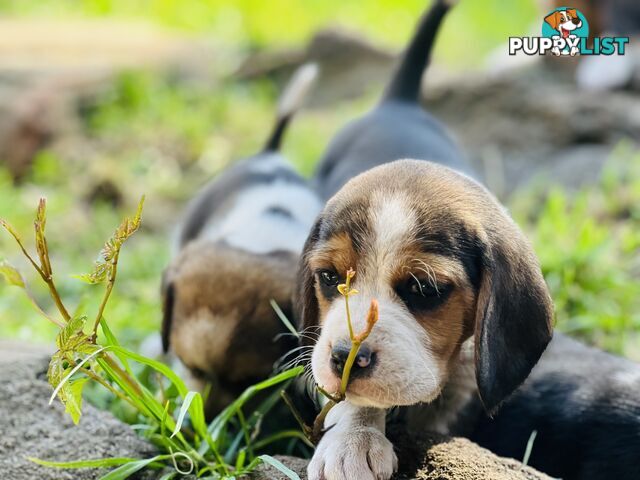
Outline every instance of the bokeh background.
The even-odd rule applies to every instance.
[[[103,289],[82,284],[72,276],[89,271],[102,245],[125,214],[132,213],[141,194],[147,194],[143,227],[122,251],[118,284],[105,314],[119,338],[134,346],[160,328],[159,278],[170,257],[170,237],[184,205],[204,183],[232,161],[258,151],[269,132],[279,89],[296,65],[308,59],[320,60],[323,73],[307,108],[296,119],[286,137],[284,153],[307,176],[336,130],[374,104],[398,54],[427,3],[423,0],[336,1],[184,0],[0,0],[0,217],[12,223],[32,247],[32,220],[39,197],[48,198],[48,234],[55,276],[68,305],[91,314]],[[450,126],[487,183],[506,204],[534,244],[556,304],[557,327],[602,348],[640,360],[640,130],[638,90],[628,88],[604,93],[578,92],[573,79],[576,62],[505,59],[507,37],[538,33],[546,7],[532,0],[509,1],[461,1],[445,23],[426,84],[425,103]],[[0,282],[0,337],[51,344],[55,329],[35,313],[20,290]],[[19,265],[40,305],[53,312],[52,303],[7,233],[0,232],[0,257]]]

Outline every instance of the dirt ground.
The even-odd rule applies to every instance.
[[[105,470],[92,469],[64,470],[42,467],[28,460],[27,456],[52,461],[66,461],[128,456],[146,458],[154,455],[155,449],[137,436],[131,428],[118,420],[109,413],[98,410],[90,405],[84,405],[84,413],[78,426],[74,425],[57,400],[49,407],[48,402],[52,390],[46,380],[48,360],[39,349],[23,344],[0,342],[0,433],[0,477],[4,479],[21,480],[69,480],[73,479],[88,480],[96,479],[105,474]]]

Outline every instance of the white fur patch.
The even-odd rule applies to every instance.
[[[206,226],[201,237],[213,240],[223,240],[234,247],[260,254],[281,250],[300,253],[314,219],[321,209],[321,205],[315,194],[306,186],[281,180],[268,184],[260,184],[249,188],[238,195],[234,204],[222,218],[216,218],[215,222]],[[290,217],[272,209],[283,209],[290,213]]]
[[[324,435],[316,449],[307,470],[309,480],[350,480],[357,479],[386,480],[390,478],[398,465],[392,443],[385,437],[385,410],[357,407],[346,402],[342,402],[334,407],[329,413],[325,421],[325,428],[331,427]]]
[[[402,244],[406,242],[407,234],[412,231],[416,222],[416,215],[408,206],[407,198],[402,194],[398,194],[391,196],[377,194],[372,199],[372,203],[371,218],[373,227],[374,241],[374,248],[378,258],[376,260],[378,263],[384,261],[386,255],[394,253]]]

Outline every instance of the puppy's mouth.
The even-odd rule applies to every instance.
[[[560,32],[562,36],[562,38],[568,38],[570,34],[570,30],[569,30],[562,26],[560,26]]]

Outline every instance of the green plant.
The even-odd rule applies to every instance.
[[[87,381],[92,380],[133,409],[141,422],[146,423],[145,436],[158,447],[160,454],[148,459],[114,458],[68,462],[54,462],[37,459],[31,460],[42,465],[62,468],[117,467],[106,475],[103,479],[123,479],[142,469],[169,467],[179,474],[194,474],[199,477],[234,478],[248,473],[263,461],[272,465],[290,478],[297,479],[297,475],[269,455],[261,454],[257,451],[282,438],[304,438],[299,431],[280,432],[261,439],[261,420],[276,403],[279,391],[274,392],[247,418],[242,407],[259,392],[278,386],[282,387],[301,372],[301,367],[289,370],[249,388],[209,424],[205,423],[203,397],[197,392],[189,391],[180,378],[167,366],[122,347],[110,329],[104,317],[105,308],[111,296],[116,279],[121,247],[140,227],[144,197],[140,202],[135,216],[125,219],[106,243],[92,272],[79,278],[91,284],[107,283],[94,319],[90,323],[86,315],[74,315],[65,305],[56,285],[45,232],[46,218],[46,204],[44,198],[40,200],[34,224],[37,257],[30,255],[16,229],[2,219],[0,223],[16,241],[22,252],[45,283],[61,318],[46,314],[30,294],[24,279],[18,270],[5,261],[0,264],[0,273],[10,284],[24,289],[40,313],[59,329],[56,339],[57,350],[50,360],[48,379],[54,389],[50,402],[57,396],[74,422],[78,423],[82,413],[82,393]],[[170,383],[170,388],[160,388],[160,395],[156,395],[134,374],[133,363],[148,366]]]

